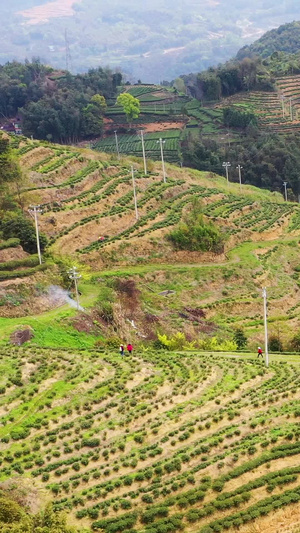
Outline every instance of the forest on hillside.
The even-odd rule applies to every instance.
[[[293,54],[298,53],[300,44],[300,21],[295,21],[291,23],[282,25],[280,27],[267,32],[259,39],[252,44],[241,48],[237,54],[237,59],[240,60],[246,57],[261,56],[259,57],[265,58],[270,56],[276,52],[283,52]]]
[[[222,172],[222,161],[232,162],[232,166],[229,170],[230,181],[238,181],[238,173],[235,167],[239,163],[242,167],[242,182],[262,188],[280,192],[284,191],[283,181],[288,182],[290,200],[298,201],[300,191],[300,149],[299,136],[285,138],[276,134],[259,136],[249,134],[243,142],[234,144],[225,148],[212,139],[205,139],[201,137],[188,136],[183,145],[183,160],[185,165],[201,170],[207,170],[218,174]]]
[[[55,142],[67,143],[76,142],[84,138],[102,134],[103,118],[106,107],[106,99],[115,95],[117,86],[121,83],[122,76],[118,73],[114,73],[109,69],[98,68],[89,70],[86,74],[79,74],[75,76],[66,71],[58,72],[35,59],[31,62],[20,63],[12,62],[0,67],[0,113],[2,120],[6,120],[19,114],[22,119],[23,132],[28,136],[32,135],[37,139],[45,139]]]

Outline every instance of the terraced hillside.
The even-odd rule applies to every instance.
[[[260,134],[275,133],[287,135],[299,132],[300,128],[299,106],[300,102],[300,75],[277,78],[274,92],[256,91],[242,92],[230,97],[224,98],[218,103],[210,102],[206,103],[163,88],[159,86],[145,85],[130,86],[125,90],[140,100],[141,108],[141,116],[133,121],[132,128],[137,130],[129,135],[123,132],[128,128],[122,108],[117,106],[114,100],[110,100],[105,120],[105,136],[92,146],[97,150],[111,153],[116,151],[116,140],[113,132],[118,131],[118,148],[121,154],[130,154],[142,157],[142,144],[140,134],[140,130],[144,131],[146,153],[148,157],[158,160],[161,156],[158,141],[161,136],[165,141],[165,159],[170,162],[180,163],[182,142],[187,136],[205,139],[210,138],[222,145],[230,143],[242,143],[246,140],[238,128],[225,129],[222,109],[229,106],[236,106],[243,111],[248,111],[255,114],[258,120]]]
[[[260,132],[265,133],[270,131],[286,135],[294,133],[299,133],[300,127],[299,104],[300,106],[300,75],[281,77],[276,80],[276,92],[253,91],[243,93],[224,99],[220,105],[216,105],[218,110],[229,105],[235,105],[241,108],[255,113],[259,121]]]
[[[118,106],[115,99],[108,101],[108,108],[106,112],[105,123],[105,138],[94,143],[94,149],[111,153],[116,151],[116,144],[114,132],[118,131],[118,147],[121,154],[129,154],[142,156],[142,150],[141,139],[138,133],[141,129],[145,134],[145,147],[148,157],[155,159],[160,159],[160,148],[157,142],[161,136],[166,140],[165,151],[165,157],[167,161],[178,163],[181,159],[180,154],[180,143],[181,131],[188,120],[184,115],[184,106],[190,100],[186,96],[178,94],[172,90],[168,90],[159,86],[142,84],[144,85],[126,86],[124,91],[139,99],[141,112],[139,118],[133,120],[132,128],[136,129],[137,134],[124,134],[124,129],[128,129],[128,124],[122,107]]]
[[[182,531],[187,533],[240,532],[296,533],[299,522],[299,360],[298,355],[272,355],[269,369],[251,353],[239,354],[233,337],[236,327],[242,327],[251,351],[263,342],[261,287],[267,285],[269,301],[268,318],[270,335],[287,348],[298,348],[292,341],[300,326],[299,253],[300,205],[283,201],[280,195],[230,183],[217,176],[168,165],[165,184],[159,163],[149,162],[149,174],[144,176],[142,161],[137,158],[117,158],[113,155],[14,138],[12,143],[28,176],[26,190],[20,193],[26,209],[31,202],[41,204],[40,226],[50,240],[41,268],[35,255],[27,255],[15,240],[0,243],[0,486],[5,489],[15,482],[34,504],[32,512],[52,501],[56,510],[66,511],[70,524],[105,533],[158,533]],[[201,202],[204,217],[218,225],[227,236],[224,253],[214,254],[174,250],[165,236],[197,200]],[[77,263],[84,275],[79,283],[82,312],[68,306],[65,301],[50,301],[49,286],[65,283],[67,265]],[[8,346],[9,335],[27,326],[35,337],[22,348]],[[119,341],[134,343],[134,355],[121,358],[118,352]],[[136,169],[138,220],[135,215],[132,186],[131,164]]]
[[[284,203],[280,197],[245,185],[241,195],[237,186],[233,184],[227,185],[224,180],[214,175],[168,166],[166,184],[162,179],[160,164],[149,161],[149,173],[145,177],[141,160],[117,160],[112,156],[85,151],[77,152],[70,148],[59,147],[22,140],[17,150],[22,164],[31,177],[31,185],[27,190],[29,204],[31,194],[38,198],[43,210],[40,220],[41,228],[49,236],[51,246],[56,252],[63,249],[65,253],[79,252],[84,257],[93,252],[96,259],[98,252],[114,250],[126,241],[126,248],[139,244],[142,252],[144,244],[148,248],[152,240],[161,236],[180,220],[183,213],[193,199],[198,198],[202,202],[205,215],[219,223],[233,239],[242,237],[261,241],[275,232],[277,236],[285,233],[298,232],[300,211],[297,204]],[[135,216],[132,187],[132,179],[130,167],[132,163],[136,168],[135,178],[137,193],[138,221]],[[168,248],[166,243],[160,251],[167,253]]]
[[[224,179],[212,174],[179,168],[167,164],[167,180],[164,184],[160,164],[148,161],[149,174],[144,177],[142,161],[135,158],[118,160],[112,155],[34,142],[24,139],[14,139],[14,146],[28,175],[28,184],[24,194],[25,210],[30,203],[40,203],[44,211],[39,217],[40,229],[48,235],[49,243],[42,266],[38,265],[37,257],[21,252],[14,256],[13,248],[0,252],[0,292],[1,314],[12,319],[0,333],[0,339],[5,342],[20,322],[17,317],[27,316],[26,323],[36,329],[36,342],[44,347],[47,338],[66,338],[76,346],[94,345],[98,334],[103,338],[119,334],[139,342],[143,339],[152,340],[162,331],[170,338],[180,330],[187,340],[197,340],[207,334],[231,340],[235,326],[244,327],[251,347],[263,341],[263,324],[259,297],[262,284],[267,284],[270,291],[270,330],[273,335],[280,336],[286,348],[300,325],[299,258],[300,209],[298,204],[285,203],[281,196],[247,186],[227,185]],[[87,325],[80,324],[73,341],[70,336],[73,326],[72,312],[66,318],[64,331],[59,328],[60,314],[54,314],[39,323],[28,319],[32,312],[39,313],[64,304],[66,299],[53,298],[52,285],[62,285],[66,270],[74,263],[91,269],[80,283],[84,307],[91,308],[96,303],[99,291],[104,299],[111,298],[112,306],[108,322],[97,316],[87,318]],[[205,218],[216,223],[226,235],[224,253],[217,254],[175,250],[165,237],[197,200],[201,203]],[[119,278],[132,279],[133,287],[126,296],[118,282]],[[131,168],[134,164],[138,214],[136,218],[133,196]],[[84,339],[82,333],[85,326],[91,335]],[[48,337],[47,330],[56,332]],[[66,288],[73,288],[69,281]]]
[[[290,531],[299,523],[300,474],[299,415],[299,362],[297,357],[274,357],[268,370],[260,361],[249,356],[214,355],[194,353],[146,352],[123,358],[112,352],[36,349],[28,347],[24,349],[2,349],[0,353],[1,382],[0,477],[1,484],[16,480],[20,489],[34,495],[35,507],[53,500],[55,508],[66,511],[70,522],[101,532],[133,531],[146,533],[172,531],[207,533],[226,531],[232,532],[267,531],[271,533]]]

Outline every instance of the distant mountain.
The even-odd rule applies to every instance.
[[[239,61],[246,57],[250,57],[259,56],[263,58],[269,57],[275,52],[284,52],[294,54],[300,52],[300,21],[294,22],[282,25],[280,27],[267,32],[259,39],[252,44],[241,48],[236,56]]]
[[[250,43],[266,31],[279,25],[300,18],[300,5],[298,0],[254,0],[250,3],[246,0],[200,0],[196,2],[192,0],[167,0],[163,2],[156,0],[141,2],[137,0],[113,0],[107,3],[96,0],[13,0],[0,3],[1,37],[0,64],[16,59],[21,60],[39,57],[43,63],[51,64],[56,68],[69,68],[74,72],[84,72],[88,67],[109,66],[122,69],[130,80],[141,79],[148,82],[173,79],[180,75],[202,70],[229,59],[245,44]]]

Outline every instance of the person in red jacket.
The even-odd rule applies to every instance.
[[[259,359],[260,355],[263,359],[263,355],[262,348],[260,347],[258,347],[258,352],[257,356]]]
[[[127,346],[127,350],[129,354],[131,354],[133,350],[133,346],[129,343]]]

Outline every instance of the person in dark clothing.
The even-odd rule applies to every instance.
[[[124,354],[124,346],[125,345],[121,344],[119,349],[121,357],[122,356],[123,358]]]
[[[129,354],[131,354],[133,350],[133,346],[129,343],[127,346],[127,350]]]

